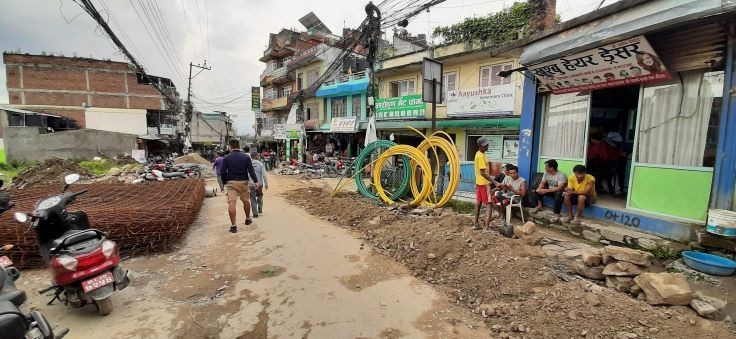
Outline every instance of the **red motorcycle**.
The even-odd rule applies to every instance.
[[[120,266],[121,259],[117,244],[107,238],[103,232],[90,227],[89,220],[85,211],[68,212],[66,208],[75,201],[77,197],[87,192],[86,190],[75,192],[66,192],[70,185],[79,179],[79,175],[73,174],[65,178],[65,185],[61,194],[43,199],[37,203],[34,212],[30,214],[15,212],[15,219],[23,223],[31,221],[31,228],[36,231],[41,253],[52,274],[53,286],[38,293],[44,293],[55,290],[55,295],[49,304],[58,299],[69,305],[76,307],[94,303],[97,307],[99,314],[106,315],[112,311],[113,307],[111,296],[114,291],[124,289],[130,283],[130,272],[123,270]]]

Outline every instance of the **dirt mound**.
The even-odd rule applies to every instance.
[[[199,154],[197,153],[193,153],[186,155],[182,156],[175,159],[175,164],[190,163],[202,165],[212,166],[212,163],[208,161]]]
[[[470,217],[445,210],[441,216],[419,216],[392,211],[378,206],[378,202],[363,198],[353,193],[338,193],[334,195],[321,188],[311,187],[291,191],[285,194],[286,198],[303,207],[313,214],[360,233],[365,241],[374,251],[390,257],[406,265],[415,276],[434,284],[451,296],[453,302],[464,305],[484,319],[489,330],[499,337],[531,337],[558,338],[580,336],[585,338],[682,337],[731,337],[725,324],[700,318],[688,307],[654,307],[623,293],[606,288],[572,274],[564,258],[546,256],[539,246],[529,246],[521,240],[508,239],[497,233],[486,233],[468,230],[472,221]]]
[[[80,175],[82,179],[90,179],[95,176],[86,169],[69,160],[54,158],[46,160],[19,173],[10,187],[16,189],[30,188],[51,185],[61,185],[63,182],[63,177],[69,174],[76,173]]]

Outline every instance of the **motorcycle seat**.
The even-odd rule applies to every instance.
[[[17,307],[13,303],[5,301],[0,301],[0,332],[3,336],[3,338],[25,338],[26,330],[27,330],[25,317]]]
[[[2,301],[9,301],[14,305],[19,306],[23,304],[27,300],[27,296],[25,291],[16,289],[10,289],[6,287],[0,290],[0,304],[2,304]],[[0,313],[2,313],[2,309],[0,307]]]
[[[93,230],[71,230],[64,233],[58,238],[53,240],[51,244],[51,248],[57,248],[63,241],[67,247],[71,245],[79,243],[96,238],[98,237],[98,233]],[[64,242],[65,239],[69,239],[67,240]]]

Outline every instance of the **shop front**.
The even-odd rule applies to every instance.
[[[522,175],[544,172],[544,162],[555,158],[561,171],[571,176],[573,166],[583,164],[596,178],[599,200],[590,209],[590,216],[683,241],[691,240],[706,221],[709,208],[731,208],[731,200],[721,204],[710,198],[721,194],[723,177],[730,176],[730,185],[726,183],[727,196],[733,197],[733,165],[724,173],[721,162],[734,160],[720,158],[733,138],[725,133],[726,124],[735,118],[729,97],[733,58],[726,34],[733,28],[724,13],[693,21],[693,6],[687,14],[673,2],[655,1],[651,5],[630,8],[625,11],[629,21],[616,25],[616,17],[604,17],[592,23],[606,23],[611,27],[606,34],[615,34],[602,43],[585,40],[599,28],[575,29],[531,44],[522,55],[522,62],[537,80],[536,86],[526,86],[519,149]],[[554,48],[565,46],[588,46],[584,51],[574,51]],[[651,10],[660,14],[643,22],[632,18],[649,18]],[[704,13],[709,11],[704,0],[698,10]]]

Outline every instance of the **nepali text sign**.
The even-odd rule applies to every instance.
[[[555,94],[559,94],[623,86],[650,82],[667,80],[671,78],[664,65],[644,36],[639,36],[590,50],[530,67],[530,71],[536,76],[540,84],[540,91],[551,91]]]
[[[250,108],[254,111],[257,111],[261,109],[260,87],[252,87],[251,95],[252,107]]]
[[[273,127],[273,135],[274,139],[279,140],[285,140],[287,139],[286,134],[286,125],[282,124],[274,124]]]
[[[402,119],[416,119],[425,117],[425,109],[426,105],[422,100],[422,95],[411,95],[407,96],[381,99],[380,98],[376,100],[376,118],[379,120]]]
[[[289,139],[300,139],[302,134],[303,129],[303,125],[301,124],[287,124],[285,125],[286,133],[286,138]]]
[[[515,103],[515,98],[516,86],[513,84],[506,84],[487,87],[450,91],[448,91],[447,98],[447,114],[449,117],[470,116],[482,116],[505,115],[513,114]]]
[[[330,132],[334,132],[351,133],[355,131],[356,121],[356,117],[335,117],[337,118],[332,118],[330,126]]]

